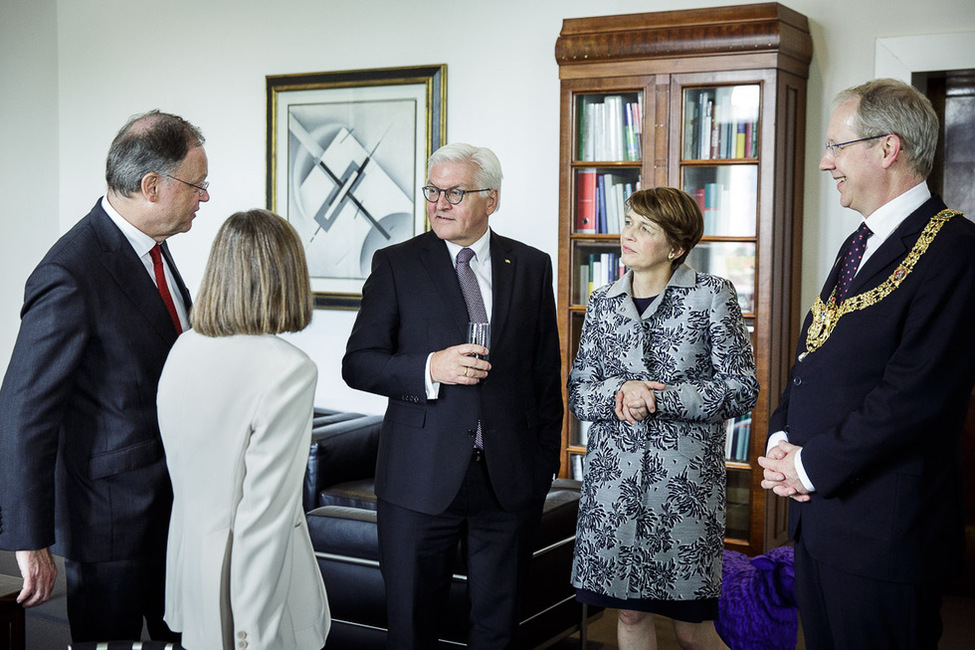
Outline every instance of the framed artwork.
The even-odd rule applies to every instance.
[[[370,271],[373,253],[382,247],[405,241],[426,229],[426,214],[421,189],[425,181],[427,157],[446,141],[446,65],[267,76],[267,207],[284,217],[296,228],[305,245],[316,308],[358,309],[363,284]]]

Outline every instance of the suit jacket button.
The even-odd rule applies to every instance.
[[[239,631],[237,636],[238,636],[239,639],[246,639],[247,635],[248,634],[244,631]]]
[[[800,386],[802,383],[802,378],[800,377],[795,377],[793,380],[794,385],[796,386]]]

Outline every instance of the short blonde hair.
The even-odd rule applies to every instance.
[[[213,243],[197,300],[192,307],[190,319],[193,328],[203,335],[215,337],[243,334],[272,334],[301,331],[311,322],[313,300],[304,248],[294,227],[280,216],[261,208],[234,213],[221,226]]]

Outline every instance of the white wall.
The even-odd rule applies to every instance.
[[[56,8],[54,1],[0,0],[0,234],[0,368],[6,368],[19,325],[19,312],[23,299],[23,287],[29,273],[60,232],[58,213],[59,174],[58,113],[58,74]]]
[[[175,0],[162,4],[140,0],[0,0],[0,191],[4,237],[0,244],[0,360],[7,362],[25,277],[53,239],[85,214],[103,190],[104,159],[110,139],[130,115],[155,107],[182,115],[202,128],[207,138],[212,193],[190,233],[171,239],[171,248],[192,291],[197,287],[212,238],[221,221],[233,211],[265,204],[265,75],[446,63],[448,140],[487,145],[498,153],[505,170],[503,209],[491,220],[496,230],[556,254],[559,126],[559,79],[553,49],[564,18],[712,6],[731,2],[696,0],[497,0],[470,4],[444,0],[289,0],[274,3],[251,0]],[[787,0],[783,3],[809,17],[815,47],[809,82],[802,301],[809,303],[822,280],[840,242],[856,226],[857,216],[839,207],[833,184],[817,168],[832,98],[841,89],[873,77],[876,38],[975,30],[975,8],[970,0],[931,0],[922,12],[909,0]],[[310,329],[294,338],[320,365],[318,404],[380,413],[384,401],[346,389],[339,376],[339,364],[354,313],[319,310]]]

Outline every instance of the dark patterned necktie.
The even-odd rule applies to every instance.
[[[842,301],[847,295],[853,280],[856,274],[865,250],[868,238],[873,234],[864,221],[854,235],[853,240],[843,259],[839,277],[837,283],[836,298],[838,302]]]
[[[463,248],[457,255],[456,271],[461,289],[466,303],[470,322],[488,322],[485,306],[477,279],[470,265],[470,261],[474,254],[473,250],[469,248]],[[482,429],[480,419],[478,419],[474,446],[478,449],[483,449]]]

